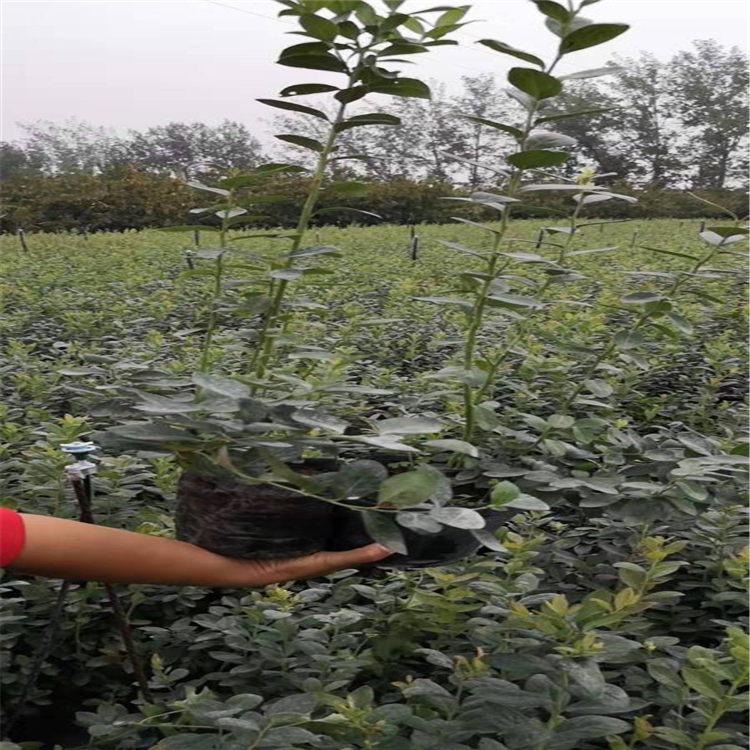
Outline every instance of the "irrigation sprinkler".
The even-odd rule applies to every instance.
[[[65,473],[73,489],[79,508],[79,520],[84,523],[95,524],[93,513],[93,492],[92,477],[96,472],[96,464],[89,460],[89,454],[98,449],[94,443],[81,441],[60,445],[61,450],[77,460],[65,467]],[[140,656],[137,651],[128,619],[112,584],[103,584],[119,627],[124,646],[129,658],[143,698],[150,702],[153,700]]]
[[[195,266],[194,262],[194,258],[195,254],[192,250],[188,249],[184,251],[184,256],[188,269],[193,270]]]

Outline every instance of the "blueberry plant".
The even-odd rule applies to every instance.
[[[280,134],[277,138],[314,152],[316,161],[294,232],[229,235],[232,226],[252,224],[253,211],[280,198],[253,189],[268,174],[303,172],[301,167],[279,164],[265,165],[250,173],[231,172],[211,186],[195,180],[190,185],[219,199],[218,203],[193,210],[198,214],[214,213],[221,221],[220,228],[202,225],[171,227],[167,231],[208,233],[218,239],[217,247],[203,247],[194,255],[212,265],[185,270],[184,278],[209,278],[210,290],[204,336],[192,392],[176,392],[162,381],[169,394],[139,391],[135,412],[153,415],[152,421],[132,423],[112,429],[106,439],[111,446],[174,451],[180,464],[200,476],[224,477],[240,483],[274,488],[362,513],[368,534],[401,554],[408,552],[398,524],[419,533],[438,532],[445,526],[465,530],[463,535],[499,550],[500,545],[485,529],[485,518],[475,509],[447,506],[453,495],[450,482],[439,468],[426,462],[390,477],[387,467],[371,458],[372,452],[419,454],[413,440],[425,435],[424,449],[438,455],[476,450],[464,442],[440,437],[444,424],[434,416],[406,415],[372,421],[355,430],[339,414],[353,405],[351,395],[380,395],[382,390],[351,381],[351,373],[331,367],[329,377],[310,382],[316,363],[336,359],[333,353],[305,344],[289,330],[295,313],[319,309],[321,304],[289,297],[289,290],[297,280],[331,273],[328,268],[314,265],[315,259],[340,257],[337,247],[308,243],[310,221],[329,210],[317,207],[321,194],[358,195],[367,190],[363,183],[328,179],[329,167],[344,160],[361,158],[338,145],[339,134],[363,126],[399,124],[398,118],[383,112],[350,113],[351,105],[371,94],[424,98],[431,94],[425,82],[399,74],[402,57],[424,53],[434,46],[456,43],[447,37],[461,26],[469,6],[432,8],[418,14],[401,12],[402,2],[384,2],[381,14],[360,0],[321,2],[289,0],[280,15],[295,18],[306,41],[283,50],[278,61],[283,66],[339,74],[342,84],[305,83],[284,87],[278,99],[261,99],[263,104],[324,122],[325,135],[319,140],[306,135]],[[216,372],[216,339],[222,317],[250,318],[246,361],[230,378]],[[289,468],[288,462],[340,454],[347,449],[354,462],[316,476]],[[292,99],[300,96],[326,95],[335,102],[335,115]],[[249,252],[236,245],[271,238],[279,250],[263,253]],[[231,278],[233,271],[245,269],[260,271],[250,282]],[[319,409],[334,406],[339,416]]]
[[[623,24],[597,24],[582,17],[595,2],[568,4],[536,0],[557,50],[550,61],[491,39],[483,45],[514,60],[510,91],[526,113],[518,123],[479,123],[511,138],[516,152],[466,203],[497,220],[421,228],[421,262],[407,259],[401,227],[308,230],[320,213],[315,196],[364,192],[365,186],[335,177],[336,165],[357,154],[341,149],[337,134],[360,124],[388,125],[385,113],[359,109],[369,93],[427,95],[424,85],[396,74],[400,59],[445,42],[467,17],[467,8],[438,7],[407,14],[399,2],[285,0],[282,11],[309,40],[281,53],[285,65],[339,75],[341,82],[290,86],[269,106],[294,108],[329,130],[327,137],[287,134],[318,158],[296,231],[254,231],[254,217],[276,199],[259,188],[268,173],[309,174],[294,165],[269,164],[246,173],[212,171],[193,186],[209,199],[194,215],[217,214],[222,226],[204,228],[185,272],[182,239],[201,225],[118,237],[33,236],[24,254],[13,236],[4,255],[7,300],[0,422],[3,505],[76,518],[60,445],[101,435],[106,445],[91,484],[96,522],[172,536],[181,472],[236,480],[366,515],[368,534],[397,549],[449,530],[472,542],[434,567],[344,571],[321,579],[251,591],[135,586],[120,597],[144,665],[145,691],[110,614],[107,592],[95,582],[67,585],[4,573],[3,702],[17,719],[2,750],[34,746],[186,750],[293,748],[328,750],[741,750],[746,747],[748,555],[745,528],[747,438],[743,415],[739,249],[748,229],[736,214],[699,228],[666,221],[598,226],[588,213],[605,200],[629,201],[588,170],[568,179],[557,173],[573,143],[554,132],[555,117],[586,115],[546,110],[566,80],[556,61],[623,32]],[[530,224],[513,216],[544,190],[570,196],[570,210]],[[296,95],[329,97],[336,108],[297,104]],[[490,549],[483,555],[460,554],[482,542]],[[609,68],[572,74],[573,79],[614,72]]]

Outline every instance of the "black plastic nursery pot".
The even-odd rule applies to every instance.
[[[231,477],[202,476],[187,471],[181,477],[177,491],[176,537],[224,556],[246,559],[276,559],[302,556],[321,551],[339,551],[357,548],[372,542],[359,512],[266,484],[251,485],[236,481]],[[416,568],[444,565],[475,553],[482,544],[468,530],[445,527],[440,531],[430,534],[421,534],[406,528],[402,529],[409,555],[395,554],[379,562],[378,567]],[[488,530],[499,528],[501,514],[491,511],[484,513]],[[310,474],[322,470],[316,467],[307,467]]]

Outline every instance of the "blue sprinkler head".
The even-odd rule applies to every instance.
[[[67,454],[77,457],[83,457],[99,448],[93,442],[85,441],[76,441],[60,445],[60,449]]]

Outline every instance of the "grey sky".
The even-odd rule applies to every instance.
[[[16,122],[42,119],[61,121],[72,117],[123,130],[176,121],[202,121],[214,123],[226,118],[242,121],[256,132],[267,130],[261,119],[270,117],[270,111],[253,99],[274,96],[280,87],[294,83],[325,80],[328,74],[281,67],[274,64],[278,51],[296,40],[284,33],[294,28],[290,21],[275,18],[279,6],[272,0],[219,0],[239,11],[205,0],[2,0],[2,59],[3,65],[2,138],[9,141],[22,135]],[[631,23],[631,31],[605,46],[573,54],[564,61],[563,72],[600,66],[614,53],[632,54],[644,49],[664,59],[697,39],[714,38],[724,44],[747,48],[748,10],[745,0],[607,0],[588,9],[589,18]],[[462,76],[487,72],[504,73],[513,60],[476,45],[476,38],[491,37],[534,52],[549,53],[553,37],[542,27],[540,14],[528,0],[474,0],[471,16],[478,21],[461,31],[461,46],[440,48],[428,55],[415,57],[415,75],[443,81],[455,90]],[[418,10],[431,5],[430,0],[407,0],[406,9]]]

